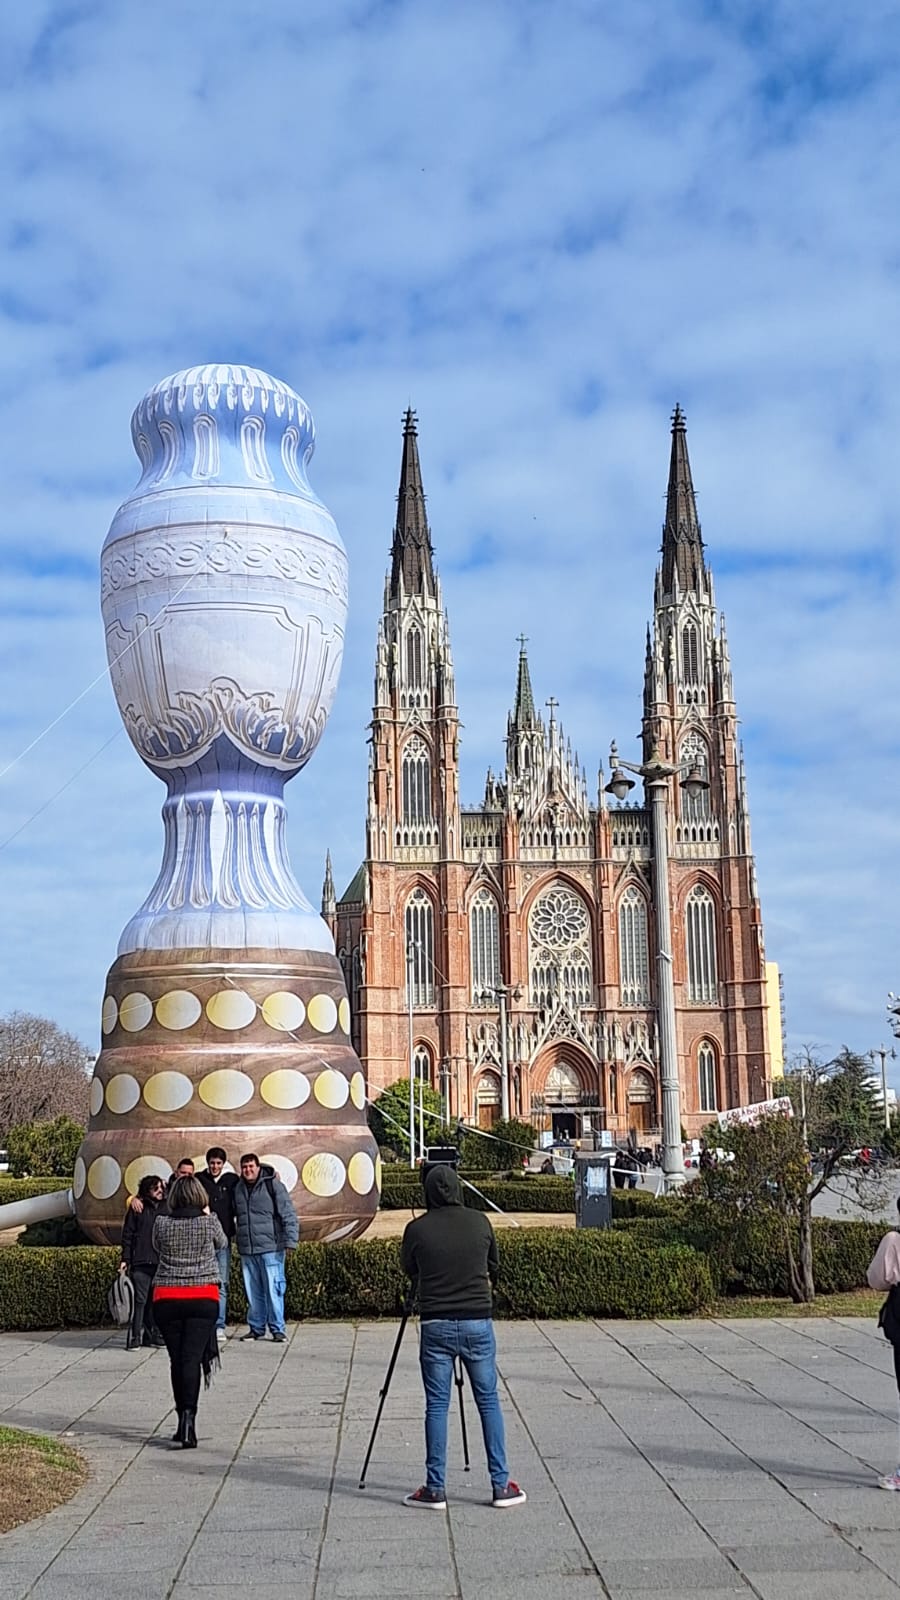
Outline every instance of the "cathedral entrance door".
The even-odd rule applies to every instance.
[[[481,1128],[488,1129],[499,1119],[501,1111],[501,1089],[499,1077],[493,1071],[487,1071],[481,1075],[476,1088],[477,1125]]]
[[[654,1095],[654,1086],[650,1075],[642,1069],[635,1069],[631,1074],[628,1084],[627,1096],[628,1104],[628,1125],[639,1137],[649,1135],[653,1123]],[[647,1142],[645,1137],[641,1142]]]
[[[566,1140],[574,1141],[578,1134],[578,1119],[574,1113],[563,1111],[552,1111],[552,1131],[554,1143]]]

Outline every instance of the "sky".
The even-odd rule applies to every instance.
[[[415,406],[432,533],[449,613],[462,723],[462,799],[477,804],[488,764],[500,769],[520,631],[527,635],[536,699],[559,698],[561,720],[591,774],[614,739],[637,758],[644,643],[663,514],[672,406],[683,405],[703,533],[729,633],[769,959],[782,965],[789,1048],[890,1047],[885,995],[900,988],[897,475],[900,246],[900,16],[892,0],[850,9],[839,0],[629,0],[308,0],[61,3],[31,0],[0,19],[0,1007],[46,1014],[96,1049],[104,981],[121,930],[157,876],[163,790],[127,742],[109,686],[99,608],[98,555],[114,511],[138,478],[128,420],[144,391],[167,374],[200,362],[248,362],[285,379],[310,404],[319,434],[311,481],[339,523],[351,561],[351,611],[339,697],[319,751],[287,791],[293,866],[316,904],[328,846],[341,890],[362,858],[375,636],[395,508],[403,409]]]

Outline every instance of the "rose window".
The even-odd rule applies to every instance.
[[[554,885],[541,894],[531,912],[529,930],[532,1003],[540,1008],[550,1008],[561,1002],[572,1010],[591,1004],[592,996],[592,969],[590,947],[590,918],[584,901],[572,890],[562,885]]]

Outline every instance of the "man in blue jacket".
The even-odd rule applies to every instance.
[[[286,1336],[284,1310],[285,1288],[285,1252],[296,1247],[299,1237],[299,1222],[285,1187],[270,1165],[261,1165],[256,1153],[248,1153],[240,1158],[240,1179],[232,1190],[237,1244],[248,1303],[248,1333],[242,1336],[244,1341],[264,1339],[267,1325],[275,1342],[284,1342]]]

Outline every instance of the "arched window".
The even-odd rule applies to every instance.
[[[646,901],[638,888],[633,884],[623,893],[619,906],[619,956],[621,1005],[626,1006],[648,1005],[650,999]]]
[[[470,958],[472,997],[476,1003],[482,999],[485,989],[490,991],[489,999],[493,1002],[495,990],[500,981],[499,938],[499,917],[496,899],[488,889],[480,889],[475,896],[470,909]]]
[[[432,820],[431,794],[431,769],[428,749],[424,741],[417,734],[404,745],[402,764],[403,819],[406,824],[422,824]]]
[[[681,635],[682,651],[682,675],[685,683],[691,685],[698,685],[700,681],[699,658],[699,645],[697,627],[693,622],[688,622],[683,626]]]
[[[688,999],[695,1002],[711,1002],[717,999],[717,977],[715,909],[712,897],[706,889],[698,884],[689,894],[686,905],[686,930],[688,985]]]
[[[412,625],[408,630],[406,636],[406,671],[407,687],[414,689],[420,689],[423,685],[423,644],[422,633],[418,626]]]
[[[716,1055],[711,1043],[703,1040],[698,1049],[699,1107],[702,1112],[714,1112],[718,1110],[717,1071]]]
[[[617,1113],[617,1080],[615,1068],[610,1068],[608,1076],[608,1102],[607,1111],[613,1114]]]
[[[416,1081],[420,1081],[427,1085],[432,1086],[432,1064],[430,1052],[426,1046],[418,1044],[414,1052],[414,1077]]]
[[[533,905],[529,920],[531,1003],[540,1008],[550,1008],[560,999],[572,1010],[589,1005],[592,999],[592,966],[590,948],[591,925],[586,905],[579,895],[563,884],[554,884],[540,894]]]
[[[430,1006],[434,1004],[434,924],[432,903],[423,889],[416,888],[407,902],[405,913],[405,942],[406,958],[407,1004],[409,1000],[409,986],[411,980],[412,1000],[414,1008]]]
[[[702,777],[709,783],[709,756],[707,743],[700,733],[692,732],[681,742],[679,757],[681,765],[691,768],[696,766]],[[682,821],[690,823],[704,821],[710,817],[710,788],[705,789],[695,796],[688,796],[682,784],[679,791],[680,813]]]

